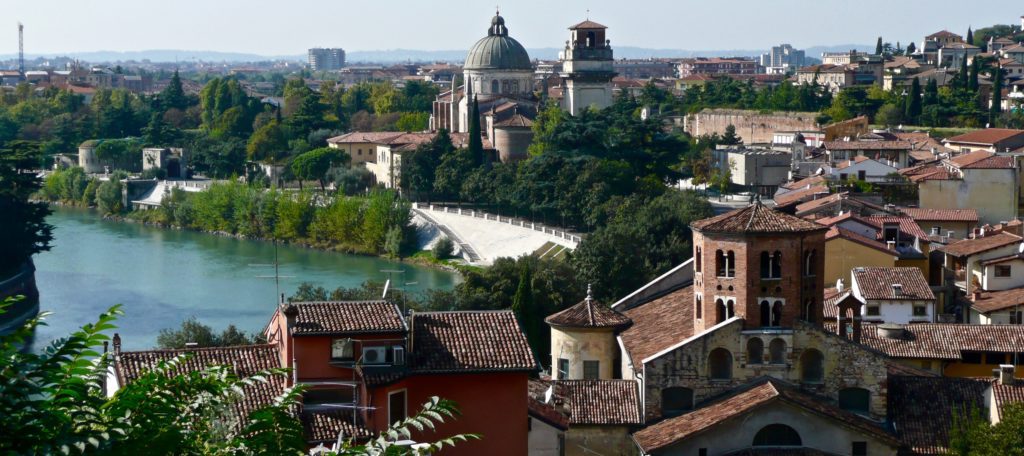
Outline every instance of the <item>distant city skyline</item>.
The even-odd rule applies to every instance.
[[[154,3],[123,0],[106,0],[102,2],[60,1],[45,9],[33,2],[21,1],[4,6],[4,20],[0,22],[0,55],[17,53],[17,22],[25,23],[25,52],[30,55],[102,51],[131,51],[165,49],[250,53],[267,56],[302,55],[311,47],[341,47],[351,52],[393,49],[442,50],[466,49],[484,34],[496,6],[467,0],[437,2],[346,2],[319,0],[295,0],[284,4],[234,0],[203,1],[193,0]],[[710,50],[763,49],[786,42],[798,48],[849,43],[873,43],[880,34],[885,41],[906,45],[942,28],[963,35],[969,26],[977,28],[998,24],[1019,24],[1024,10],[1019,1],[997,0],[974,9],[958,1],[940,0],[927,3],[863,0],[859,2],[780,0],[767,5],[761,1],[739,0],[694,3],[661,1],[629,4],[607,0],[569,0],[561,2],[524,0],[500,5],[512,35],[528,48],[557,48],[568,38],[566,27],[587,17],[608,26],[612,46],[631,46],[658,49]]]

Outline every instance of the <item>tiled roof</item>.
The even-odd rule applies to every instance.
[[[972,131],[961,135],[948,138],[946,143],[967,143],[989,145],[1020,135],[1024,134],[1024,130],[995,128],[990,128]]]
[[[965,154],[961,154],[951,158],[947,161],[951,164],[958,167],[963,167],[994,156],[993,153],[986,151],[980,150]]]
[[[532,127],[533,121],[521,114],[517,113],[507,119],[498,122],[493,125],[496,127],[516,127],[527,128]]]
[[[946,30],[943,30],[927,36],[925,38],[948,38],[950,37],[961,38],[961,36],[957,34],[950,32]]]
[[[813,222],[768,208],[757,202],[746,207],[728,212],[720,215],[690,223],[693,229],[704,232],[745,233],[785,233],[802,232],[825,231],[825,227]]]
[[[987,351],[1010,353],[1018,352],[1024,344],[1024,325],[985,325],[942,323],[925,323],[902,325],[903,335],[894,339],[878,335],[878,325],[873,323],[863,323],[861,343],[895,358],[912,358],[957,360],[962,359],[962,351],[978,352]],[[825,326],[834,328],[835,322],[828,322]]]
[[[939,165],[928,166],[916,173],[912,174],[908,174],[908,176],[912,182],[916,183],[924,181],[939,180],[960,180],[959,176],[951,172],[943,166]]]
[[[569,426],[568,411],[565,406],[565,397],[559,394],[549,378],[544,377],[540,379],[532,379],[528,380],[528,414],[549,424],[562,430],[567,430]],[[550,401],[545,402],[548,388],[552,390]]]
[[[963,257],[972,255],[1021,242],[1021,237],[1010,233],[1000,232],[1000,233],[988,235],[972,239],[965,239],[952,243],[941,248],[946,254],[958,257]]]
[[[960,222],[978,222],[979,219],[977,209],[970,208],[958,209],[938,209],[916,208],[899,208],[900,212],[904,213],[916,221],[937,221]]]
[[[994,291],[985,291],[981,292],[979,297],[972,300],[970,304],[972,308],[982,313],[986,313],[1003,310],[1009,308],[1024,305],[1024,288],[1017,288],[1008,290]]]
[[[826,242],[836,238],[844,239],[880,251],[890,254],[894,256],[898,255],[898,251],[890,250],[887,245],[882,243],[875,239],[871,239],[853,231],[837,226],[831,226],[825,237]]]
[[[569,27],[570,30],[583,28],[584,29],[591,29],[596,28],[607,29],[607,27],[603,25],[587,19],[587,20],[581,22]]]
[[[1014,169],[1016,166],[1016,160],[1014,156],[993,156],[991,157],[977,161],[968,165],[961,166],[961,169]]]
[[[326,142],[334,144],[343,143],[377,143],[385,141],[403,134],[402,132],[352,132],[330,138]]]
[[[822,184],[826,182],[825,177],[818,175],[808,177],[794,182],[790,182],[780,185],[780,187],[790,190],[794,190],[803,188],[817,184]]]
[[[979,262],[981,265],[986,266],[1004,263],[1008,262],[1024,260],[1024,254],[1020,253],[1013,253],[1015,254],[1006,255],[994,258],[986,259]]]
[[[712,428],[722,422],[752,413],[755,409],[775,401],[782,401],[812,413],[832,420],[895,445],[897,440],[868,419],[840,409],[821,399],[799,391],[775,379],[760,379],[745,388],[736,389],[720,400],[714,401],[686,414],[664,420],[641,430],[633,434],[634,439],[643,451],[649,453],[663,448]]]
[[[934,300],[935,297],[920,269],[915,267],[859,267],[853,269],[853,276],[863,297],[868,300]],[[901,290],[898,295],[894,289],[895,284],[901,285]]]
[[[631,320],[626,316],[610,308],[589,298],[546,318],[545,322],[554,326],[589,328],[615,328],[630,324]]]
[[[796,212],[798,215],[825,206],[839,202],[849,196],[847,192],[832,194],[813,200],[802,203],[796,206]]]
[[[835,169],[845,169],[855,164],[861,163],[868,160],[872,160],[866,156],[858,156],[853,159],[844,161],[835,166]]]
[[[537,369],[536,361],[524,335],[512,311],[457,311],[453,312],[430,312],[414,313],[412,318],[414,371],[424,373],[447,372],[511,371],[533,371]]]
[[[822,185],[815,185],[810,187],[791,191],[774,197],[777,207],[787,206],[809,200],[819,193],[829,194],[830,192],[829,187]]]
[[[1017,404],[1024,403],[1024,384],[1021,383],[1021,379],[1016,379],[1015,383],[1007,385],[994,382],[992,386],[995,407],[1001,417],[1006,406],[1013,404]]]
[[[824,289],[823,294],[823,311],[824,317],[828,320],[835,320],[838,316],[838,308],[837,306],[840,301],[850,294],[850,290],[848,289],[841,291],[834,287],[829,287]]]
[[[863,219],[874,224],[877,228],[882,229],[887,224],[897,224],[901,232],[907,235],[924,239],[928,236],[912,218],[908,216],[886,215],[869,215]],[[880,231],[879,236],[883,235]]]
[[[190,356],[169,374],[174,375],[189,372],[196,372],[215,365],[229,366],[234,374],[240,378],[245,378],[269,369],[281,367],[278,348],[272,344],[258,345],[167,350],[121,352],[115,356],[114,369],[120,383],[124,385],[133,382],[146,372],[156,368],[159,363],[168,361],[180,355],[189,354]],[[279,376],[272,376],[265,382],[256,382],[242,387],[243,398],[232,406],[237,417],[244,420],[251,412],[270,404],[284,391],[286,378]]]
[[[823,144],[826,150],[865,150],[869,151],[882,150],[908,150],[912,149],[912,144],[907,141],[894,140],[896,141],[825,141]]]
[[[331,411],[317,412],[304,411],[301,416],[307,442],[336,442],[340,432],[344,439],[365,439],[373,436],[374,434],[358,423],[362,420],[353,419],[353,410],[335,410]]]
[[[564,380],[554,382],[565,397],[569,410],[569,423],[575,425],[636,425],[642,423],[639,410],[640,401],[637,382],[630,380]]]
[[[931,455],[946,454],[949,443],[949,431],[952,427],[953,412],[961,412],[973,405],[983,407],[983,395],[990,381],[949,377],[901,376],[889,376],[888,387],[888,406],[893,424],[900,439],[915,455]]]
[[[298,311],[293,332],[294,336],[321,335],[337,335],[394,332],[406,332],[406,326],[399,309],[395,304],[385,301],[335,301],[333,302],[303,302],[291,303]]]
[[[688,286],[623,312],[633,321],[633,325],[620,334],[624,346],[633,362],[638,364],[643,360],[667,348],[682,342],[693,335],[694,302],[693,287]]]

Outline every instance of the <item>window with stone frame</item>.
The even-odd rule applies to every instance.
[[[564,380],[569,378],[569,360],[564,358],[558,358],[558,375],[557,379]]]
[[[725,304],[722,299],[717,299],[715,302],[716,324],[724,322],[727,318],[727,309]]]
[[[702,319],[702,310],[703,305],[702,302],[702,298],[700,294],[695,294],[695,307],[694,311],[696,319]]]
[[[807,383],[821,383],[824,379],[824,355],[819,351],[813,348],[805,350],[800,359],[801,375],[802,382]]]
[[[816,266],[817,258],[816,249],[812,249],[805,252],[804,271],[804,276],[811,277],[816,276]]]
[[[731,352],[724,348],[719,347],[714,349],[709,353],[708,364],[708,375],[711,380],[728,380],[732,379],[732,368],[733,358]]]
[[[595,360],[583,360],[583,380],[598,380],[600,376],[599,373],[599,361]]]
[[[702,272],[702,248],[698,246],[695,249],[694,260],[694,264],[695,272],[700,273]]]
[[[776,338],[771,341],[769,345],[770,363],[778,365],[782,364],[786,364],[786,342],[780,338]]]
[[[763,363],[764,357],[764,343],[759,337],[751,337],[747,343],[747,364],[753,364],[758,365]]]
[[[761,279],[777,279],[781,278],[781,251],[775,251],[771,253],[765,251],[761,253]]]

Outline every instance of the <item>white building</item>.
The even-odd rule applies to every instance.
[[[853,296],[863,304],[861,315],[862,320],[882,323],[903,324],[929,322],[935,322],[935,296],[920,269],[915,267],[862,267],[853,269],[851,289]]]

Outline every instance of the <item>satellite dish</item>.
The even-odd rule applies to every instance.
[[[550,403],[552,398],[553,392],[553,385],[552,385],[545,391],[544,396],[544,403],[546,404]],[[1022,247],[1024,247],[1024,244],[1022,244]]]

